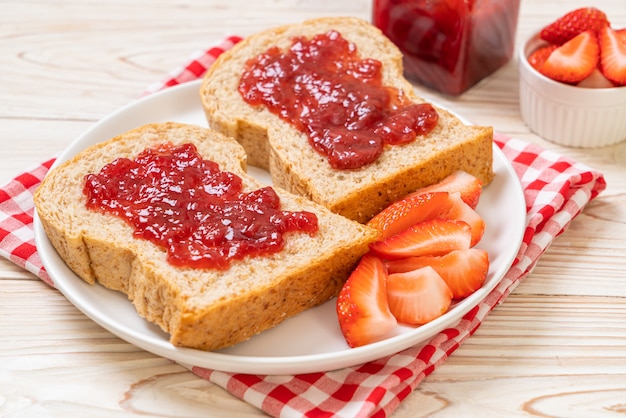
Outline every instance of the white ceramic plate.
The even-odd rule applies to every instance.
[[[482,288],[453,307],[441,317],[425,325],[415,328],[400,326],[397,335],[386,340],[358,348],[349,348],[342,337],[335,314],[335,299],[304,312],[236,346],[216,352],[210,352],[176,347],[169,343],[169,337],[156,326],[141,318],[124,294],[109,290],[99,285],[89,285],[73,273],[60,258],[47,238],[36,215],[34,224],[37,247],[44,265],[59,290],[84,314],[117,336],[150,352],[173,360],[188,366],[192,365],[231,372],[261,374],[294,374],[324,371],[356,365],[389,355],[425,341],[446,328],[455,326],[462,316],[479,303],[497,284],[510,266],[518,251],[525,227],[525,202],[522,188],[511,166],[498,147],[494,145],[494,169],[496,176],[492,183],[485,187],[477,210],[486,221],[486,231],[479,246],[488,250],[490,258],[490,271]],[[196,81],[170,88],[132,103],[102,120],[82,135],[60,155],[55,164],[61,163],[85,148],[146,123],[173,121],[207,126],[200,102],[198,91],[200,82]],[[262,180],[270,182],[267,172],[252,168],[251,173]]]

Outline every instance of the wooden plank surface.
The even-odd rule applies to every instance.
[[[517,62],[513,62],[459,98],[449,98],[420,89],[421,94],[441,103],[475,123],[492,125],[499,131],[558,151],[604,172],[609,188],[585,209],[547,251],[532,274],[490,314],[476,333],[441,367],[426,379],[393,414],[394,418],[479,416],[484,417],[625,417],[626,408],[626,143],[595,150],[566,149],[534,136],[519,118]],[[0,23],[0,184],[60,152],[96,121],[142,95],[149,84],[164,79],[170,70],[185,63],[194,51],[204,50],[228,34],[246,35],[265,28],[317,16],[350,15],[370,19],[371,1],[301,0],[207,0],[167,1],[3,0]],[[0,415],[11,417],[69,416],[112,417],[151,416],[205,417],[210,416],[251,417],[264,414],[168,360],[153,355],[123,341],[93,323],[66,300],[29,273],[2,259],[0,263]],[[545,23],[572,8],[588,5],[588,1],[522,0],[517,44]],[[606,11],[615,25],[626,27],[624,0],[597,0],[592,3]]]

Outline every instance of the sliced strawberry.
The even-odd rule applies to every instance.
[[[612,82],[605,77],[600,70],[596,68],[591,74],[591,75],[586,78],[580,82],[576,84],[576,86],[586,88],[609,88],[616,87],[616,84]]]
[[[540,70],[544,63],[548,58],[553,51],[559,47],[555,44],[550,44],[539,48],[533,52],[528,56],[528,62],[535,70],[540,71]]]
[[[598,65],[600,49],[596,35],[591,29],[578,35],[553,51],[541,67],[540,72],[546,76],[554,80],[566,83],[577,83],[588,77]]]
[[[439,182],[429,186],[420,189],[415,192],[408,195],[409,197],[429,192],[439,192],[444,191],[449,193],[460,192],[462,198],[473,210],[477,207],[482,190],[482,182],[474,176],[464,171],[460,170],[449,175]]]
[[[572,11],[559,18],[541,30],[540,35],[541,39],[554,44],[561,45],[583,32],[591,30],[597,33],[604,27],[610,25],[605,13],[598,9],[593,7],[584,7]]]
[[[432,267],[427,266],[410,272],[391,274],[387,280],[387,297],[390,309],[398,322],[414,325],[422,325],[439,317],[447,311],[452,301],[452,293],[447,284]]]
[[[443,210],[447,210],[450,204],[447,193],[443,192],[433,192],[418,195],[408,196],[393,203],[379,213],[370,220],[367,225],[381,231],[381,239],[387,238],[403,231],[417,223],[435,216]]]
[[[447,213],[440,215],[440,218],[464,221],[466,223],[470,226],[472,235],[470,246],[476,245],[481,239],[484,233],[485,227],[485,223],[481,216],[466,203],[463,201],[459,192],[456,192],[449,195],[449,199],[452,203]]]
[[[489,267],[489,259],[488,254],[484,249],[470,248],[472,249],[456,250],[442,256],[433,256],[413,257],[385,262],[390,276],[395,274],[423,268],[427,266],[434,268],[450,288],[455,299],[466,297],[481,287],[487,275]]]
[[[601,70],[605,77],[618,85],[622,86],[626,85],[626,41],[624,41],[624,35],[618,33],[609,27],[605,27],[600,31],[599,38],[601,55],[600,62]]]
[[[472,233],[470,226],[465,222],[456,220],[434,218],[414,225],[402,232],[385,239],[371,243],[370,251],[384,259],[397,259],[407,257],[427,255],[443,255],[453,250],[470,248]]]
[[[346,282],[338,296],[336,307],[340,328],[349,346],[354,347],[365,345],[388,337],[398,323],[389,309],[386,294],[386,287],[387,273],[383,263],[380,259],[370,254],[365,254]]]
[[[464,201],[460,192],[449,193],[445,192],[426,192],[422,194],[413,194],[395,202],[375,216],[368,224],[382,232],[381,239],[385,239],[402,232],[418,223],[434,219],[448,219],[465,221],[472,228],[472,237],[471,246],[476,245],[482,237],[485,227],[485,223],[481,216]]]

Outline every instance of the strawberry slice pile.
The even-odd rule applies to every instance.
[[[530,65],[542,74],[556,81],[583,87],[602,88],[622,86],[626,86],[626,29],[613,29],[605,13],[595,7],[584,7],[572,11],[555,20],[540,31],[540,38],[548,44],[537,48],[528,58]]]
[[[348,344],[352,347],[362,346],[392,336],[399,323],[416,326],[422,325],[439,317],[448,311],[453,301],[465,298],[481,287],[488,273],[489,261],[487,251],[475,247],[484,233],[485,223],[476,210],[482,189],[482,184],[478,179],[463,171],[457,171],[440,182],[411,194],[387,207],[368,222],[369,226],[377,229],[382,233],[380,239],[370,245],[370,251],[364,256],[339,293],[337,301],[337,312],[340,328]]]

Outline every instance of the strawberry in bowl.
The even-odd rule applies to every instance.
[[[605,13],[595,7],[584,7],[567,13],[544,26],[526,42],[519,55],[520,81],[520,109],[522,118],[532,131],[546,139],[561,145],[588,148],[611,145],[626,139],[626,29],[610,20]]]
[[[529,63],[542,74],[554,80],[586,87],[597,88],[617,87],[626,85],[626,29],[613,29],[605,13],[596,8],[587,7],[574,10],[559,18],[542,29],[539,34],[540,39],[548,43],[534,50],[528,57]]]

